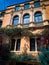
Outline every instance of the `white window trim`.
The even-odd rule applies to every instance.
[[[37,38],[39,37],[34,37],[35,39],[35,51],[29,51],[32,53],[39,52],[37,49]]]
[[[10,51],[11,52],[20,52],[20,50],[18,51],[16,51],[17,40],[15,40],[14,50]]]

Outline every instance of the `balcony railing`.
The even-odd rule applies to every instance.
[[[42,22],[31,22],[26,24],[22,24],[14,25],[7,25],[7,28],[14,28],[18,27],[23,28],[34,27],[41,27],[49,25],[49,20],[46,20]]]

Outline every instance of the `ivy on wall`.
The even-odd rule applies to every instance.
[[[0,36],[3,35],[10,36],[8,37],[19,36],[27,36],[31,37],[35,35],[31,32],[30,32],[29,28],[0,28]],[[42,35],[49,35],[49,26],[48,28],[44,28],[43,32],[42,30]]]
[[[36,61],[34,60],[38,61],[34,56],[27,54],[22,54],[18,55],[11,55],[10,58],[12,60],[23,61]]]
[[[6,35],[10,37],[15,36],[33,36],[33,32],[32,34],[27,28],[0,28],[0,36],[2,34]]]
[[[49,36],[49,27],[45,28],[42,32],[42,34],[47,36],[48,34]]]

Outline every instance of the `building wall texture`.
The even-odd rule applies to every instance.
[[[19,27],[23,28],[23,26],[22,26],[23,24],[24,25],[23,22],[23,17],[27,12],[30,16],[30,20],[29,24],[30,22],[29,27],[33,27],[31,28],[33,29],[34,26],[35,28],[33,31],[32,29],[31,31],[34,35],[39,34],[40,34],[43,29],[40,28],[40,26],[42,26],[43,23],[43,27],[44,26],[49,25],[48,21],[46,20],[49,20],[49,1],[43,1],[41,0],[40,4],[41,2],[41,6],[37,7],[34,7],[33,3],[35,2],[33,1],[29,2],[30,4],[30,8],[25,10],[24,9],[24,4],[26,3],[21,3],[20,6],[21,10],[20,11],[16,11],[15,8],[15,6],[18,6],[16,5],[8,7],[6,11],[5,9],[5,14],[3,18],[1,16],[0,19],[2,18],[2,28],[9,26],[7,25],[12,25],[12,23],[14,16],[18,15],[19,16],[19,25],[16,25]],[[24,36],[22,37],[21,38],[21,43],[20,48],[20,53],[24,52],[23,51],[24,46],[26,43],[27,51],[28,53],[32,53],[34,52],[30,52],[30,38],[26,36],[27,37]],[[38,11],[40,11],[42,13],[42,17],[43,19],[42,24],[40,23],[39,23],[35,25],[34,22],[35,24],[34,18],[34,14]],[[35,55],[36,57],[37,53],[36,55],[37,49],[36,47],[36,50],[33,55]],[[5,39],[4,42],[7,40],[4,38]],[[37,28],[36,27],[38,27],[39,25],[39,28]],[[15,38],[16,40],[17,38],[17,37]],[[19,52],[19,51],[17,52],[18,54]],[[22,24],[21,26],[20,23],[21,24]],[[45,21],[45,22],[44,23],[44,21]],[[18,38],[19,38],[20,37],[18,37]],[[35,41],[35,43],[36,43],[36,42]]]

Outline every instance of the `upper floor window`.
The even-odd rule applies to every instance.
[[[19,21],[19,16],[15,16],[13,19],[13,20],[12,24],[15,25],[17,25]]]
[[[34,1],[34,7],[36,7],[40,6],[40,1],[36,1],[35,3]]]
[[[34,18],[35,22],[42,22],[42,14],[39,10],[39,12],[37,12],[34,14]]]
[[[2,25],[2,21],[0,21],[0,28]]]
[[[2,12],[0,15],[0,17],[4,16],[5,14],[5,12]]]
[[[23,17],[23,23],[25,24],[30,22],[30,15],[29,14],[25,14]]]
[[[16,6],[15,10],[16,8],[16,11],[18,11],[20,10],[20,6]]]
[[[30,4],[25,4],[24,7],[24,9],[29,9],[30,8]]]
[[[11,49],[12,51],[16,50],[14,51],[19,51],[20,49],[20,39],[14,40],[16,39],[12,39]]]

